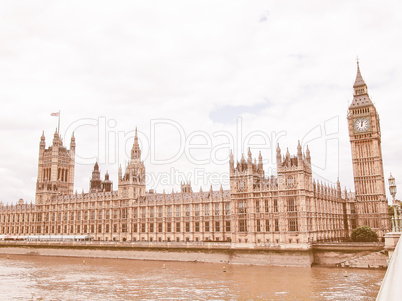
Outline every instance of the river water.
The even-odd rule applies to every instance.
[[[344,269],[229,265],[219,264],[129,260],[117,259],[105,259],[50,257],[14,255],[0,255],[0,300],[374,300],[378,291],[385,272],[384,270],[370,270],[348,269],[346,278]]]

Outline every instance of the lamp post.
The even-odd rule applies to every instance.
[[[399,232],[400,230],[400,225],[398,215],[399,208],[396,207],[400,207],[399,206],[395,204],[395,198],[397,190],[397,188],[395,182],[395,178],[394,178],[391,173],[389,179],[388,177],[389,187],[390,193],[393,199],[392,204],[394,211],[394,216],[392,219],[392,227],[393,232]]]

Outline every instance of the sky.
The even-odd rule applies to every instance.
[[[128,163],[136,126],[147,174],[147,188],[162,192],[180,191],[180,182],[191,181],[194,190],[228,188],[229,154],[232,149],[236,161],[250,148],[255,159],[261,150],[266,176],[276,175],[276,149],[278,142],[283,156],[288,148],[291,155],[296,155],[298,141],[311,152],[314,178],[333,186],[339,176],[342,188],[354,191],[351,152],[346,119],[348,106],[352,102],[357,56],[361,72],[381,119],[383,161],[387,195],[390,199],[387,179],[392,171],[398,185],[402,184],[401,127],[398,116],[402,106],[399,94],[402,81],[402,40],[400,36],[402,21],[399,15],[402,5],[399,1],[204,1],[0,1],[0,138],[2,142],[0,150],[0,202],[11,204],[22,198],[28,202],[34,202],[40,137],[43,130],[46,137],[46,147],[50,146],[59,120],[49,114],[60,111],[60,135],[68,149],[73,131],[76,139],[75,191],[87,191],[94,163],[99,162],[102,178],[107,170],[116,190],[118,168]]]

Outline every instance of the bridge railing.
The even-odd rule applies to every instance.
[[[391,219],[392,227],[392,231],[395,232],[402,232],[402,215],[396,215]]]
[[[377,297],[376,301],[398,301],[402,300],[402,287],[401,283],[402,275],[402,248],[401,237],[396,246],[385,275],[380,289]]]

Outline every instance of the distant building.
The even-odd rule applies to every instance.
[[[92,177],[90,181],[90,193],[95,193],[99,191],[103,191],[108,192],[112,191],[112,183],[109,179],[109,176],[108,171],[105,175],[105,179],[106,180],[102,181],[100,175],[99,166],[97,162],[96,162],[94,166],[94,169],[92,173]]]
[[[35,204],[19,203],[15,205],[0,207],[0,234],[21,235],[92,235],[96,241],[186,241],[190,242],[209,241],[225,241],[254,244],[305,244],[321,241],[340,241],[348,238],[353,228],[362,225],[370,225],[381,235],[390,229],[385,196],[378,113],[368,96],[367,89],[358,66],[354,97],[348,113],[349,131],[351,141],[356,195],[342,191],[339,180],[335,187],[312,180],[311,157],[308,146],[304,154],[298,142],[296,156],[291,156],[288,150],[283,154],[278,144],[276,157],[277,175],[265,177],[261,154],[254,161],[250,152],[236,164],[231,153],[229,162],[230,180],[230,190],[193,191],[190,183],[182,183],[180,193],[156,193],[152,190],[147,192],[145,181],[145,167],[143,162],[136,132],[129,162],[124,172],[120,166],[118,174],[118,189],[114,190],[108,174],[102,182],[97,162],[92,173],[89,193],[73,193],[75,152],[75,137],[71,138],[70,151],[64,147],[59,134],[55,132],[52,146],[45,150],[45,138],[43,134],[40,143],[37,188]]]

